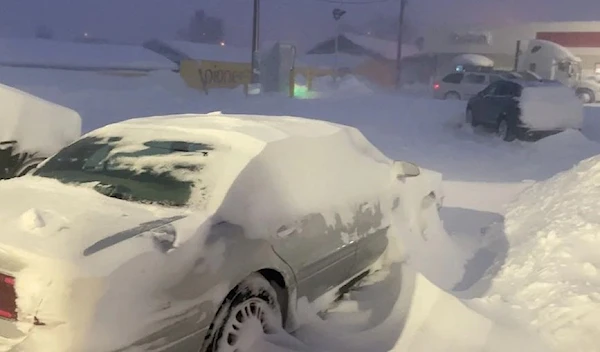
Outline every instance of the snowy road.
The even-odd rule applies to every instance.
[[[372,276],[338,305],[332,308],[325,321],[307,313],[308,323],[292,336],[282,334],[257,343],[254,350],[263,352],[292,351],[382,351],[486,351],[521,350],[536,351],[535,341],[530,345],[528,316],[507,307],[502,315],[491,313],[479,298],[489,298],[494,276],[506,259],[510,244],[503,231],[505,207],[518,194],[536,181],[544,180],[600,152],[600,107],[587,107],[583,132],[566,132],[535,143],[505,143],[485,132],[462,126],[463,102],[444,101],[371,93],[366,89],[349,89],[317,99],[299,100],[276,97],[244,98],[231,92],[199,98],[188,92],[164,97],[167,88],[160,86],[142,89],[147,83],[141,79],[138,86],[127,87],[132,94],[112,90],[101,99],[96,96],[101,89],[113,89],[107,82],[95,82],[98,86],[90,90],[94,95],[77,90],[44,85],[39,82],[25,82],[17,71],[3,73],[16,86],[77,109],[82,115],[88,129],[129,116],[181,112],[213,112],[274,115],[292,115],[328,120],[356,126],[376,145],[391,157],[411,161],[444,174],[446,197],[441,215],[450,238],[432,243],[409,243],[410,262],[424,277],[393,261],[387,269]],[[72,77],[59,82],[79,81],[74,72]],[[448,294],[437,289],[432,283],[452,293]],[[422,287],[415,296],[413,287]],[[452,242],[452,250],[443,245]]]

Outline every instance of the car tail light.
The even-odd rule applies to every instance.
[[[5,319],[16,320],[17,318],[17,312],[15,284],[15,278],[4,274],[0,274],[0,317]]]
[[[435,83],[433,86],[434,91],[435,90],[438,90],[440,88],[440,84],[439,83]]]

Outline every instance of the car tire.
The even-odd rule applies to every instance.
[[[503,140],[507,142],[510,142],[515,140],[516,138],[516,134],[514,126],[510,123],[508,117],[507,119],[506,114],[503,114],[499,120],[497,126],[497,135]]]
[[[276,284],[267,280],[261,274],[252,274],[232,290],[220,307],[210,327],[205,343],[206,347],[203,351],[210,352],[232,352],[236,351],[243,352],[252,345],[252,341],[260,332],[268,334],[275,333],[283,329],[283,319],[277,295]]]
[[[476,128],[477,124],[474,119],[473,113],[471,108],[468,108],[465,113],[465,121],[467,124],[472,126]]]
[[[450,91],[452,92],[448,92],[444,95],[444,99],[447,100],[461,100],[461,97],[459,93],[454,91]]]
[[[595,96],[594,92],[589,89],[581,88],[583,89],[579,89],[575,92],[580,101],[584,104],[590,104],[595,102]]]

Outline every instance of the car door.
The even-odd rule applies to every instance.
[[[359,237],[356,264],[351,274],[358,274],[366,269],[379,258],[386,250],[389,241],[387,235],[389,225],[383,222],[383,214],[381,208],[381,204],[377,202],[366,202],[360,206],[355,219],[355,229]]]
[[[295,274],[297,283],[297,298],[305,297],[311,302],[348,279],[356,266],[356,256],[358,245],[358,236],[354,236],[347,224],[342,219],[342,211],[325,216],[319,213],[309,214],[292,223],[282,224],[272,242],[274,251],[289,265]]]
[[[490,99],[495,93],[497,83],[492,83],[483,90],[476,95],[475,97],[471,99],[469,106],[472,112],[473,116],[474,122],[479,123],[486,124],[488,123],[486,114],[488,113],[488,106],[490,103]]]
[[[476,95],[485,88],[488,84],[488,80],[487,75],[478,73],[470,73],[466,74],[461,84],[461,94],[465,99],[469,99]]]
[[[483,118],[481,122],[487,125],[492,126],[496,126],[498,122],[498,117],[502,111],[505,107],[507,98],[510,96],[510,82],[502,80],[495,83],[494,85],[494,89],[487,94],[484,98],[485,104],[482,115]]]

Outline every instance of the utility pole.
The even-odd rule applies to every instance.
[[[335,8],[332,13],[333,17],[336,22],[335,36],[334,61],[334,68],[335,72],[334,77],[334,82],[337,82],[339,67],[339,57],[338,59],[339,51],[339,38],[341,34],[340,31],[340,27],[339,22],[342,16],[346,14],[346,11],[338,8]]]
[[[258,60],[259,49],[260,29],[260,0],[253,0],[253,18],[252,41],[252,47],[251,68],[252,72],[251,77],[251,84],[259,83],[260,79],[260,70]]]
[[[396,89],[399,90],[401,86],[402,55],[402,49],[404,26],[404,17],[407,0],[400,0],[400,7],[398,28],[397,43],[396,68]]]

